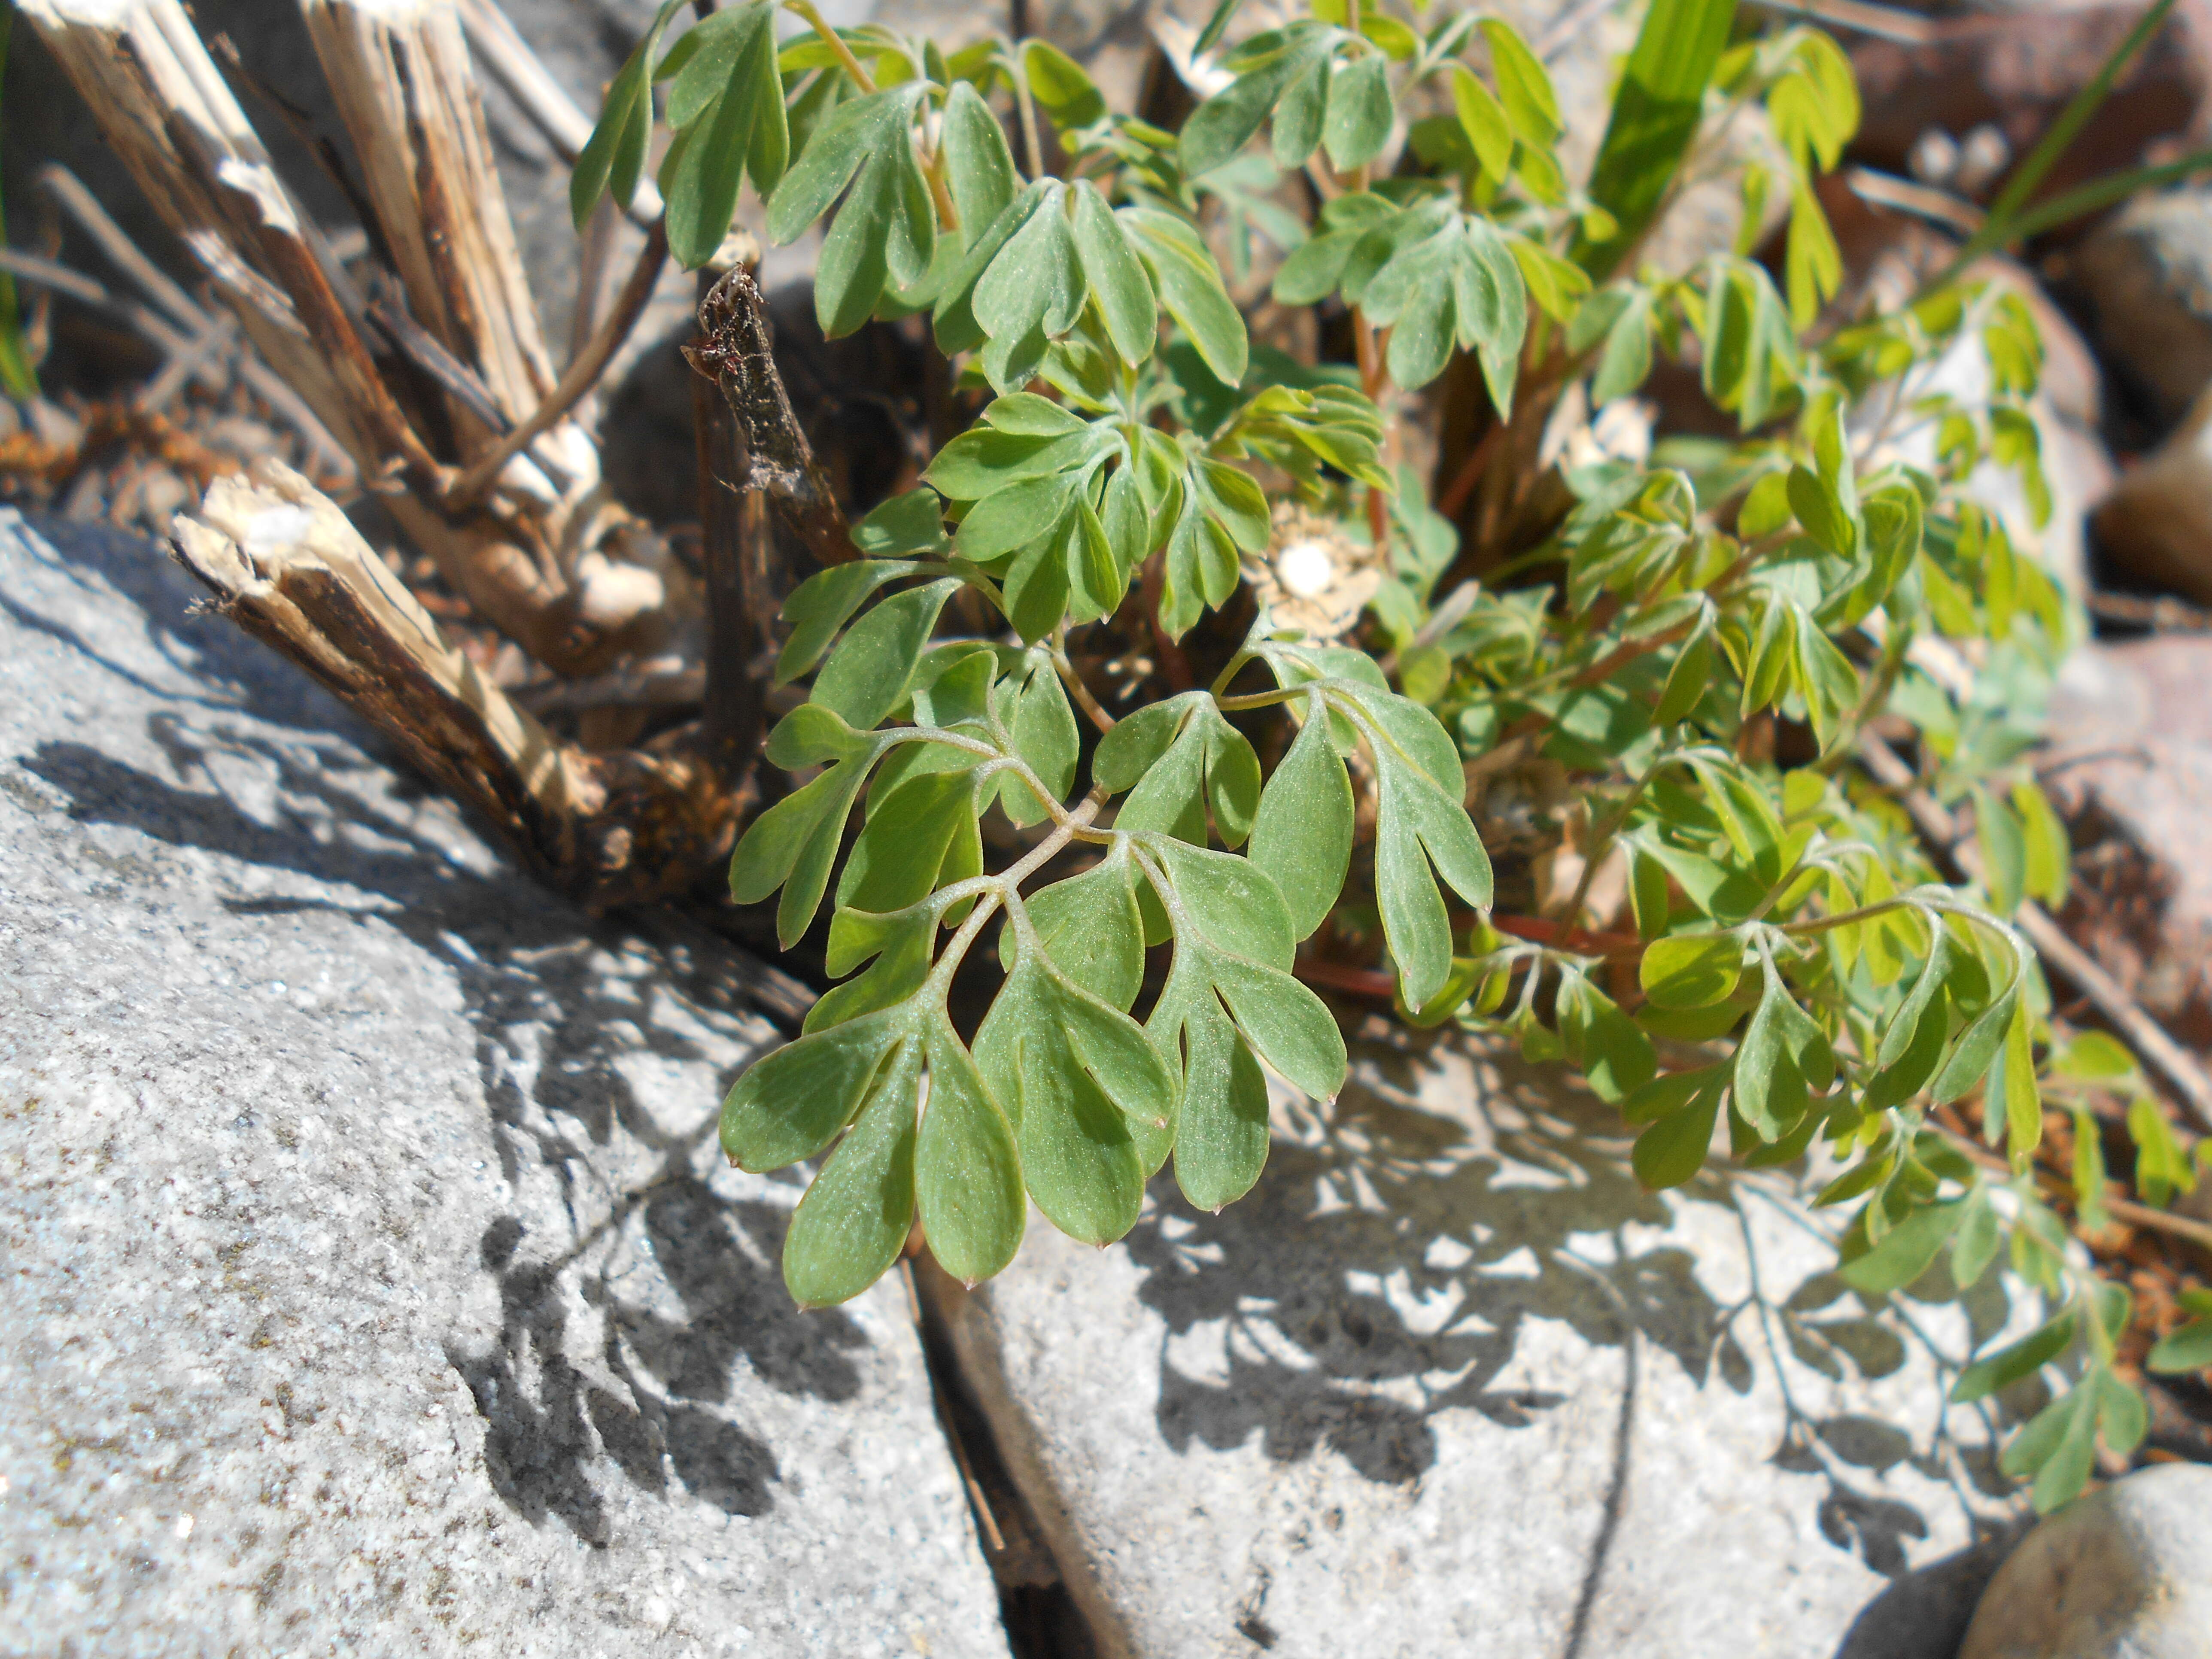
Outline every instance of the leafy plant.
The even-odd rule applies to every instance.
[[[1339,0],[1220,50],[1229,83],[1173,134],[1109,106],[1080,68],[1043,42],[988,40],[954,52],[783,1],[811,30],[779,46],[774,0],[720,10],[663,49],[672,0],[617,80],[575,176],[575,212],[634,190],[663,83],[668,240],[687,264],[713,255],[749,178],[776,243],[826,222],[814,299],[826,334],[921,314],[981,413],[789,599],[778,682],[811,681],[767,748],[796,786],[746,830],[732,867],[739,902],[771,898],[787,947],[830,906],[824,994],[796,1042],[752,1066],[726,1103],[723,1144],[749,1170],[824,1158],[789,1230],[785,1273],[800,1303],[840,1302],[873,1282],[920,1230],[950,1272],[980,1280],[1014,1256],[1030,1200],[1073,1237],[1119,1237],[1162,1167],[1208,1209],[1249,1189],[1267,1152],[1267,1072],[1326,1098],[1346,1074],[1337,1019],[1300,974],[1365,947],[1387,960],[1406,1018],[1505,1028],[1532,1057],[1563,1057],[1638,1130],[1633,1167],[1655,1188],[1689,1181],[1722,1131],[1746,1164],[1826,1164],[1820,1206],[1848,1206],[1841,1274],[1875,1301],[1938,1274],[1969,1286],[2005,1258],[2054,1310],[2034,1335],[1964,1367],[1954,1397],[1969,1401],[2062,1363],[2077,1379],[2006,1453],[2045,1506],[2079,1490],[2098,1437],[2123,1452],[2142,1437],[2142,1402],[2112,1370],[2126,1293],[2080,1270],[2033,1177],[2048,1079],[2063,1096],[2100,1051],[2057,1042],[2035,958],[2007,919],[2024,899],[2062,896],[2065,836],[2023,761],[2034,698],[2077,629],[2063,594],[1973,490],[1984,467],[2008,468],[2048,515],[2031,399],[2042,348],[2021,300],[2002,286],[1946,279],[1897,311],[1823,323],[1844,273],[1815,187],[1859,119],[1848,62],[1818,29],[1738,17],[1732,0],[1654,0],[1586,180],[1561,164],[1562,115],[1543,62],[1504,21],[1453,7],[1400,14]],[[1271,489],[1382,566],[1364,649],[1302,635],[1249,594],[1279,536]],[[1571,393],[1599,408],[1632,395],[1666,359],[1686,365],[1741,435],[1543,466],[1538,442]],[[1772,131],[1783,169],[1741,168],[1743,233],[1683,270],[1639,262],[1652,232],[1747,110]],[[1439,511],[1398,458],[1390,408],[1467,359],[1490,423]],[[1980,877],[1947,884],[1893,798],[1853,764],[1876,720],[1915,737],[1929,788],[1974,811]],[[1273,300],[1345,320],[1352,362],[1307,367],[1253,343],[1216,252],[1237,269],[1273,248]],[[1466,801],[1522,765],[1566,781],[1542,860],[1516,854],[1498,881]],[[1070,653],[1086,628],[1144,647],[1129,689],[1102,699]],[[2145,1194],[2162,1202],[2189,1174],[2145,1107]],[[1940,389],[1934,366],[1976,354],[1992,391],[1973,402]],[[956,982],[995,986],[971,1037],[956,1019]],[[1759,253],[1770,194],[1787,198],[1777,271]],[[1226,39],[1237,0],[1223,0],[1200,48]]]
[[[40,386],[22,329],[17,291],[12,275],[0,270],[0,389],[14,398],[27,398],[39,394]],[[0,78],[4,78],[9,40],[15,18],[14,0],[0,0]],[[4,219],[0,219],[0,240],[6,239]]]

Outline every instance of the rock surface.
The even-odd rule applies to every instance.
[[[2212,380],[2212,192],[2192,190],[2140,197],[2107,221],[2075,252],[2070,271],[2091,311],[2099,342],[2109,361],[2160,430],[2178,422]]]
[[[1863,1613],[1884,1659],[1951,1659],[1968,1601],[1940,1586],[1905,1633],[1870,1607],[1894,1580],[2005,1523],[1990,1480],[1989,1421],[1946,1408],[1930,1344],[1954,1356],[2014,1317],[1990,1282],[1962,1305],[1925,1283],[1890,1312],[1862,1306],[1828,1271],[1834,1259],[1781,1177],[1708,1178],[1683,1195],[1646,1194],[1630,1176],[1616,1116],[1516,1062],[1441,1049],[1428,1060],[1366,1048],[1353,1082],[1326,1113],[1285,1106],[1261,1187],[1218,1217],[1192,1212],[1164,1182],[1126,1244],[1100,1254],[1036,1226],[1014,1267],[951,1310],[956,1345],[1107,1655],[1624,1656],[1742,1653],[1829,1659]]]
[[[2054,688],[2048,720],[2053,750],[2043,767],[2042,781],[2070,829],[2077,850],[2073,894],[2060,920],[2134,995],[2187,1042],[2212,1042],[2212,714],[2203,693],[2212,668],[2212,640],[2183,634],[2130,641],[2084,645],[2069,659]]]
[[[1960,1659],[2204,1659],[2212,1653],[2212,1468],[2173,1464],[2146,1468],[2083,1498],[2037,1526],[1990,1582],[1970,1630]]]
[[[378,763],[335,705],[219,618],[185,619],[190,585],[147,544],[72,530],[65,555],[0,513],[0,1650],[13,1654],[368,1653],[1001,1655],[1006,1637],[908,1311],[895,1283],[836,1313],[797,1315],[775,1266],[796,1184],[729,1171],[714,1145],[720,1088],[771,1034],[739,956],[672,921],[645,931],[587,921],[502,869],[450,811]]]
[[[2184,421],[2154,453],[2123,474],[2095,510],[2091,522],[2099,550],[2114,567],[2144,582],[2179,593],[2201,605],[2212,604],[2212,386],[2209,386]]]

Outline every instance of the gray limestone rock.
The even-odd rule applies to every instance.
[[[2141,1470],[2073,1504],[2032,1531],[1990,1584],[1974,1618],[1960,1659],[2204,1659],[2212,1655],[2212,1468],[2165,1464]]]
[[[2011,1508],[1990,1466],[1998,1418],[1946,1407],[1937,1360],[2032,1316],[1990,1279],[1961,1302],[1938,1271],[1887,1305],[1865,1305],[1834,1277],[1832,1249],[1788,1178],[1749,1172],[1657,1197],[1633,1182],[1617,1115],[1517,1060],[1444,1047],[1425,1059],[1369,1048],[1332,1109],[1283,1109],[1269,1167],[1254,1194],[1216,1216],[1192,1212],[1164,1182],[1125,1244],[1096,1253],[1036,1225],[1012,1268],[949,1310],[964,1367],[1107,1654],[1177,1656],[1668,1659],[1715,1654],[1950,1659],[1986,1559],[1960,1553],[2005,1525]]]
[[[796,1182],[732,1173],[715,1149],[714,1112],[726,1079],[775,1034],[759,1013],[761,969],[684,922],[593,923],[505,871],[445,805],[383,766],[337,707],[218,617],[186,618],[190,586],[148,544],[72,529],[64,550],[0,513],[0,1651],[16,1654],[847,1655],[1005,1656],[1004,1629],[902,1292],[891,1283],[837,1312],[797,1314],[775,1267]]]

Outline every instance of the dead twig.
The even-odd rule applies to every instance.
[[[35,178],[38,185],[100,249],[103,256],[138,285],[143,293],[180,326],[194,335],[204,334],[216,320],[138,248],[72,172],[56,161],[41,166]]]
[[[1859,198],[1877,208],[1904,212],[1932,222],[1959,234],[1970,236],[1981,230],[1986,220],[1985,213],[1972,204],[1952,193],[1863,167],[1844,168],[1843,180]]]
[[[666,260],[668,248],[665,222],[655,221],[647,242],[613,307],[586,349],[572,361],[555,387],[536,410],[468,468],[454,483],[446,500],[450,510],[472,505],[517,454],[566,416],[590,392],[646,309]]]
[[[403,295],[394,291],[386,278],[386,290],[366,301],[362,315],[393,349],[493,432],[505,436],[514,427],[474,373],[408,314]]]
[[[2084,603],[2092,614],[2162,632],[2212,632],[2212,612],[2169,596],[2142,597],[2135,595],[2096,592],[2087,595]]]
[[[1913,12],[1860,0],[1753,0],[1762,9],[1792,16],[1806,17],[1831,26],[1906,45],[1929,45],[1941,39],[1943,32],[1934,20]]]

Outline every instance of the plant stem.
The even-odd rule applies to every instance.
[[[1054,630],[1051,648],[1054,665],[1072,697],[1101,733],[1111,730],[1116,722],[1098,702],[1073,665],[1066,651],[1066,624],[1064,621]]]
[[[830,48],[844,70],[854,82],[865,95],[878,91],[875,82],[844,40],[823,16],[811,0],[782,0],[786,8],[799,15]]]
[[[1042,147],[1032,94],[1020,58],[1018,42],[1010,40],[1006,43],[1007,69],[1014,90],[1030,178],[1033,181],[1044,176]]]
[[[2116,51],[2104,63],[2094,77],[2073,99],[2007,182],[1988,212],[1989,222],[2000,225],[2012,220],[2110,94],[2115,82],[2164,23],[2176,0],[2155,0]]]

